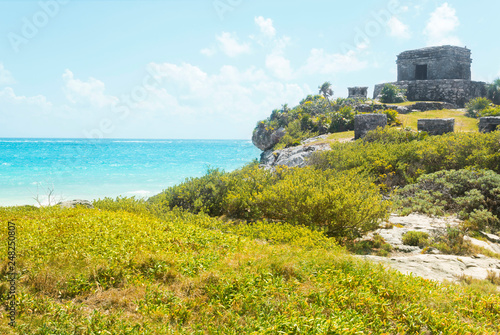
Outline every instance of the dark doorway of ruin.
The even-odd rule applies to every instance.
[[[427,80],[427,65],[416,65],[416,80]]]

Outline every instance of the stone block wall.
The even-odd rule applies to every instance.
[[[445,119],[418,119],[418,131],[424,131],[431,135],[440,135],[448,133],[454,132],[455,119],[451,118]]]
[[[368,87],[349,87],[348,90],[348,98],[362,98],[366,99],[368,95]]]
[[[487,133],[490,132],[497,130],[499,125],[500,125],[500,117],[497,117],[492,116],[488,117],[481,117],[479,121],[479,131],[483,133]]]
[[[442,79],[438,80],[403,81],[390,83],[406,90],[406,95],[409,101],[441,101],[451,103],[460,107],[464,107],[465,103],[474,98],[486,96],[486,83],[459,79]],[[385,84],[375,85],[374,94],[374,99],[378,99]]]
[[[437,47],[431,47],[414,50],[406,51],[398,55],[397,63],[398,67],[398,81],[449,79],[458,79],[471,80],[471,51],[465,48],[453,46],[441,46]]]
[[[387,126],[387,115],[383,114],[360,114],[355,116],[354,124],[355,132],[355,139],[359,139],[364,137],[370,130],[375,130],[379,127],[383,127]]]

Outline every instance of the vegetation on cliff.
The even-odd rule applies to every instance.
[[[354,130],[354,116],[359,113],[356,106],[368,102],[363,99],[349,99],[339,98],[333,101],[329,99],[333,93],[330,88],[330,84],[327,82],[320,86],[318,95],[309,95],[296,106],[291,108],[286,104],[280,109],[275,109],[267,119],[258,122],[256,129],[264,129],[270,133],[282,128],[285,130],[285,134],[274,147],[273,149],[280,149],[293,146],[300,145],[302,140],[324,134],[329,133],[334,133]],[[380,109],[376,110],[370,109],[374,112],[387,114],[390,123],[397,123],[397,111],[389,109]]]

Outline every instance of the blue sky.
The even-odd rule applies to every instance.
[[[229,0],[117,1],[59,0],[18,1],[0,1],[0,137],[153,138],[226,139],[249,139],[256,122],[283,104],[295,105],[308,94],[317,93],[317,87],[325,81],[332,82],[336,97],[346,97],[348,86],[370,86],[370,94],[375,84],[396,80],[396,55],[403,51],[434,45],[449,44],[467,47],[472,50],[474,80],[491,81],[500,76],[500,45],[498,41],[498,17],[500,1],[401,1],[392,0],[364,2],[360,1]]]

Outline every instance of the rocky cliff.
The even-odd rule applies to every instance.
[[[277,150],[267,150],[262,153],[260,161],[261,165],[266,168],[272,168],[279,165],[284,165],[290,167],[303,167],[307,165],[307,160],[315,151],[321,151],[330,150],[332,143],[326,142],[315,144],[313,142],[324,139],[329,135],[320,136],[308,139],[302,142],[302,145],[294,147]]]

